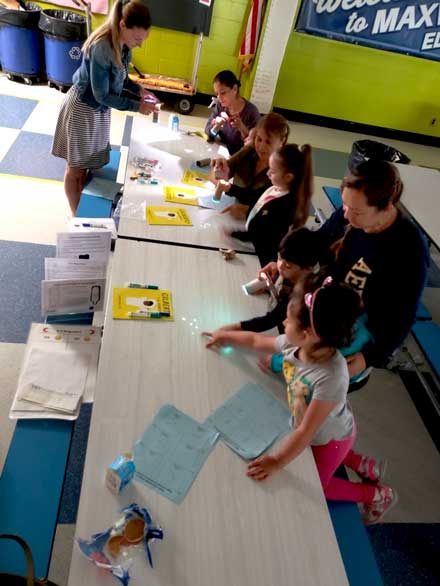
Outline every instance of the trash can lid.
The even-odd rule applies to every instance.
[[[61,38],[67,40],[84,40],[87,36],[86,18],[71,11],[55,9],[46,9],[41,12],[38,27],[46,34]]]
[[[40,14],[40,7],[32,2],[26,2],[19,0],[19,3],[23,10],[18,10],[7,8],[0,4],[0,24],[4,24],[14,26],[25,28],[37,28]]]

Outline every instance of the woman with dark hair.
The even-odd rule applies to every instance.
[[[83,61],[73,77],[73,85],[67,94],[60,111],[53,141],[52,154],[65,159],[67,163],[64,181],[64,188],[72,213],[75,214],[86,179],[88,170],[102,167],[109,162],[110,143],[110,108],[135,112],[147,115],[153,112],[155,97],[130,79],[127,74],[132,48],[141,46],[148,36],[151,28],[151,17],[147,5],[141,0],[116,0],[106,21],[88,37],[83,46]]]
[[[239,90],[241,83],[232,71],[228,70],[223,70],[218,73],[213,80],[213,84],[217,99],[212,112],[208,119],[205,130],[210,140],[216,140],[224,144],[228,149],[231,155],[238,151],[244,144],[245,139],[247,138],[251,129],[255,127],[261,115],[255,105],[248,101],[239,94]]]
[[[342,183],[342,206],[323,225],[318,232],[321,240],[321,264],[327,263],[329,273],[336,280],[347,284],[359,293],[363,304],[364,322],[368,335],[363,346],[346,355],[351,380],[357,380],[350,390],[362,387],[367,381],[371,367],[385,367],[393,354],[403,342],[414,323],[417,307],[424,287],[429,261],[429,256],[425,240],[417,226],[397,208],[402,191],[402,185],[397,168],[391,163],[371,159],[360,164],[353,173],[345,177]],[[274,278],[277,272],[275,262],[261,269]]]

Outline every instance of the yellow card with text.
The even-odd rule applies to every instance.
[[[192,222],[186,210],[182,208],[167,206],[146,206],[146,220],[151,225],[171,225],[192,226]]]
[[[176,186],[164,186],[165,201],[170,202],[178,203],[197,206],[199,202],[196,192],[194,189]]]
[[[184,172],[182,179],[182,183],[188,184],[194,186],[211,189],[214,187],[208,175],[201,172],[195,172],[189,169]]]
[[[156,320],[173,321],[174,317],[171,296],[171,292],[168,290],[135,288],[113,288],[112,318],[117,319],[139,319]]]

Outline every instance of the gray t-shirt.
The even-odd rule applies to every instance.
[[[317,364],[307,364],[298,359],[299,348],[291,345],[284,334],[277,338],[277,350],[284,355],[283,366],[283,371],[287,386],[287,392],[289,407],[294,417],[294,427],[298,426],[304,415],[305,410],[312,399],[335,402],[336,405],[312,439],[311,445],[323,445],[333,440],[343,440],[352,436],[354,428],[354,417],[347,399],[347,392],[349,384],[349,375],[346,361],[338,350],[328,362]]]

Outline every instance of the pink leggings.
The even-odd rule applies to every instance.
[[[356,466],[359,457],[351,449],[356,438],[356,429],[351,437],[344,440],[333,440],[324,445],[311,446],[317,468],[324,491],[325,497],[330,500],[339,500],[357,502],[369,503],[373,501],[375,493],[375,486],[367,483],[358,482],[354,482],[334,477],[334,473],[340,464],[344,464],[351,468]]]

